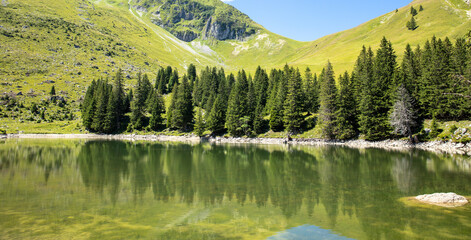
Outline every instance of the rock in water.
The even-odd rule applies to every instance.
[[[430,194],[420,195],[416,197],[416,199],[422,202],[435,205],[449,207],[453,207],[462,206],[468,203],[468,201],[465,197],[458,195],[454,193],[433,193],[435,194]]]

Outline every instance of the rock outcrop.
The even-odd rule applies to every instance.
[[[430,194],[420,195],[416,197],[415,197],[418,201],[430,204],[447,207],[454,207],[466,205],[468,201],[465,197],[458,195],[454,193],[433,193],[435,194]]]
[[[224,40],[237,40],[242,41],[247,37],[255,33],[255,31],[251,32],[246,30],[249,28],[245,24],[241,26],[234,26],[237,24],[234,22],[225,22],[214,20],[211,16],[207,22],[202,34],[202,39],[204,40],[211,39],[215,39],[223,41]]]

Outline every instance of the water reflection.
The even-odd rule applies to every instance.
[[[133,203],[138,207],[145,199],[144,195],[151,193],[155,201],[166,203],[184,203],[190,206],[197,203],[210,207],[223,205],[223,201],[231,201],[242,207],[248,204],[253,204],[262,209],[274,208],[279,210],[286,219],[303,224],[318,225],[325,229],[348,229],[340,234],[349,237],[372,239],[449,238],[453,235],[462,240],[471,236],[471,212],[469,207],[448,210],[446,215],[442,209],[410,207],[399,201],[401,197],[433,192],[452,191],[471,196],[471,171],[466,167],[470,160],[462,156],[443,156],[421,151],[391,152],[380,150],[362,150],[337,147],[292,147],[288,149],[282,146],[245,146],[193,145],[170,143],[141,143],[110,141],[89,141],[66,147],[33,146],[27,144],[0,148],[0,170],[2,174],[12,174],[17,166],[25,162],[43,169],[46,183],[51,172],[56,171],[65,165],[76,164],[84,186],[105,198],[109,198],[114,206],[123,192],[124,182],[130,182]],[[344,228],[348,221],[358,221],[362,231]]]

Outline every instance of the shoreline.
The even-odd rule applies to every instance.
[[[244,144],[287,145],[322,146],[342,146],[361,149],[370,148],[374,148],[390,150],[404,150],[417,149],[440,153],[458,154],[471,156],[471,143],[466,144],[440,141],[424,142],[415,144],[411,144],[404,140],[388,140],[372,142],[361,140],[350,140],[346,141],[318,139],[293,139],[289,141],[285,138],[248,138],[204,137],[201,138],[194,135],[175,136],[167,135],[138,135],[132,134],[128,135],[120,134],[115,135],[97,134],[9,134],[0,136],[0,139],[78,139],[114,140],[148,141],[175,142],[197,143],[204,142],[215,144]]]

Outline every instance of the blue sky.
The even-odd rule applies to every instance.
[[[255,21],[274,33],[300,41],[310,41],[315,40],[323,36],[355,27],[362,23],[409,4],[413,0],[357,0],[355,1],[349,0],[247,0],[222,0],[232,5],[251,17]]]

